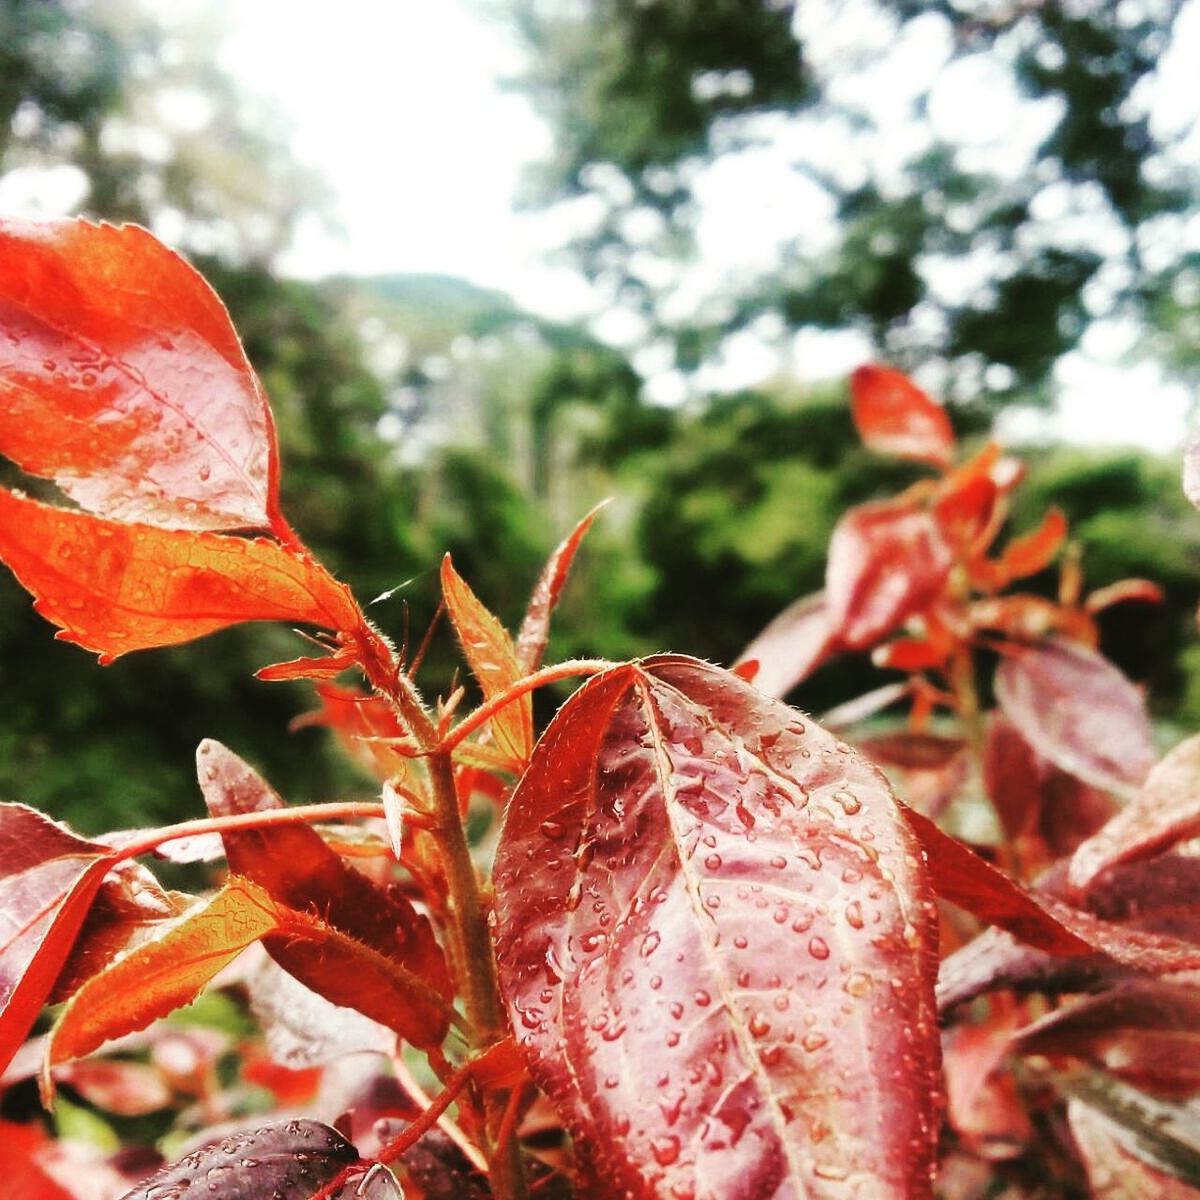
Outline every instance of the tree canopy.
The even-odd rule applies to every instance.
[[[533,203],[569,205],[577,231],[568,249],[614,304],[637,310],[645,321],[645,341],[665,345],[683,370],[712,358],[724,337],[744,327],[782,343],[798,329],[853,329],[870,338],[878,352],[907,366],[944,360],[946,391],[964,398],[1042,395],[1055,363],[1097,322],[1126,322],[1138,331],[1143,349],[1170,356],[1176,369],[1194,370],[1194,315],[1200,246],[1189,243],[1185,220],[1200,194],[1188,119],[1178,112],[1187,69],[1173,48],[1188,6],[1181,0],[1132,0],[1111,4],[867,0],[847,5],[769,0],[512,0],[516,19],[533,53],[524,86],[553,125],[554,154],[529,185]],[[711,256],[714,221],[731,248],[723,262]]]

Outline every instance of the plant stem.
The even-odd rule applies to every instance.
[[[151,852],[166,841],[212,833],[222,833],[300,823],[312,823],[360,817],[383,818],[384,806],[376,801],[313,804],[192,820],[147,831],[141,836],[115,849],[117,861],[125,861]]]
[[[452,956],[459,969],[459,990],[463,998],[474,1047],[481,1051],[509,1035],[499,984],[497,966],[478,879],[460,812],[450,749],[442,743],[439,728],[410,677],[399,669],[390,647],[381,636],[376,634],[363,666],[372,684],[389,699],[426,758],[433,803],[431,834],[438,846],[447,882],[449,907],[458,953]],[[484,1095],[485,1120],[490,1143],[484,1147],[488,1160],[491,1189],[496,1200],[522,1200],[527,1195],[517,1140],[509,1135],[501,1145],[494,1141],[502,1123],[506,1097],[493,1091]]]

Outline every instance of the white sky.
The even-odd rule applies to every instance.
[[[338,232],[307,221],[282,268],[308,278],[330,273],[439,272],[503,290],[532,312],[564,321],[594,313],[600,304],[583,279],[565,267],[549,267],[545,255],[565,235],[567,216],[514,212],[521,171],[549,152],[550,133],[523,97],[500,86],[521,69],[522,51],[502,21],[484,16],[485,0],[229,0],[223,8],[229,27],[221,64],[245,87],[275,107],[292,128],[296,157],[319,170],[332,187]],[[747,152],[722,162],[699,183],[705,211],[698,231],[702,256],[684,278],[693,291],[719,290],[723,280],[769,265],[779,243],[804,226],[818,248],[831,227],[828,202],[788,164],[794,154],[827,155],[829,170],[856,171],[837,132],[786,127],[772,150]],[[1092,443],[1134,442],[1161,451],[1178,445],[1191,399],[1180,386],[1166,386],[1154,364],[1127,362],[1128,330],[1092,329],[1082,348],[1059,364],[1057,414],[1007,414],[1006,428],[1013,438],[1051,436]],[[1045,128],[1046,114],[1017,110],[1014,99],[982,78],[990,64],[981,55],[954,65],[933,94],[930,111],[941,133],[961,140],[967,153],[1008,155],[1016,172]],[[873,161],[909,155],[914,134],[903,122],[905,89],[934,73],[949,54],[945,31],[923,17],[895,46],[888,78],[838,75],[845,97],[884,96]],[[1190,0],[1175,51],[1164,65],[1156,120],[1173,129],[1193,129],[1188,148],[1200,155],[1200,90],[1194,87],[1194,63],[1200,60],[1200,0]],[[751,385],[777,371],[779,330],[764,327],[731,338],[723,360],[705,369],[700,382],[714,389]],[[803,331],[787,344],[791,369],[804,381],[844,375],[871,353],[861,336]],[[806,40],[843,36],[847,11],[864,0],[807,0],[801,10]],[[660,400],[677,393],[679,380],[663,370],[663,348],[649,347],[634,358]],[[611,312],[592,327],[618,345],[636,340],[637,323]],[[950,292],[963,285],[963,263],[930,264],[937,284]],[[207,0],[145,0],[166,20]]]

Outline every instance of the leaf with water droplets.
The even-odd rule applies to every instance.
[[[17,804],[0,804],[0,1070],[7,1066],[50,995],[106,875],[114,864],[115,853],[105,846],[83,840],[31,808]]]
[[[220,300],[194,269],[143,229],[67,221],[42,222],[0,221],[0,451],[30,473],[52,479],[84,509],[109,517],[176,529],[268,528],[277,511],[278,451],[267,401]]]
[[[936,933],[920,855],[881,775],[851,749],[727,671],[681,656],[661,656],[607,671],[581,688],[549,726],[508,808],[495,870],[498,958],[513,1027],[535,1078],[553,1100],[609,1194],[719,1196],[727,1200],[864,1195],[928,1197],[936,1131],[938,1040],[933,1013]]]
[[[947,413],[903,374],[895,369],[873,364],[858,367],[851,377],[852,414],[855,425],[865,445],[877,453],[911,459],[942,467],[949,466],[955,445],[954,435]]]
[[[1110,662],[1085,646],[1051,639],[1038,645],[1019,648],[1002,659],[995,677],[996,696],[1006,716],[1036,750],[1060,768],[1093,785],[1126,795],[1142,783],[1154,760],[1153,739],[1142,693]]]
[[[279,919],[270,896],[250,881],[234,878],[212,898],[197,905],[172,921],[164,923],[154,937],[119,956],[79,988],[60,1014],[46,1051],[46,1068],[86,1054],[108,1040],[146,1027],[152,1021],[193,1000],[213,976],[251,944],[278,925]]]
[[[271,1197],[275,1200],[307,1200],[347,1168],[361,1162],[355,1147],[332,1127],[313,1120],[297,1119],[236,1133],[193,1152],[161,1169],[125,1196],[121,1200],[245,1200],[249,1197]]]
[[[472,672],[486,699],[493,699],[514,685],[524,673],[518,663],[512,639],[496,617],[481,603],[453,566],[448,553],[442,561],[441,583],[447,609]],[[519,770],[528,759],[533,744],[532,699],[527,693],[506,705],[493,717],[490,726],[497,745]]]
[[[0,488],[0,556],[35,599],[35,609],[60,629],[59,637],[95,652],[107,663],[130,651],[183,643],[241,621],[268,620],[310,624],[334,630],[356,630],[363,619],[349,591],[307,554],[270,541],[211,533],[198,533],[127,524],[48,506]]]

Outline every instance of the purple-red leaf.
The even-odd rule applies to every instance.
[[[277,933],[266,937],[263,944],[276,961],[305,984],[339,1005],[352,1007],[385,1024],[415,1044],[425,1046],[440,1043],[448,1027],[449,970],[429,922],[400,891],[380,887],[347,863],[310,827],[297,824],[223,834],[229,868],[261,885],[273,898],[293,911]],[[249,765],[215,741],[204,741],[197,751],[198,776],[211,814],[215,817],[284,807],[281,800]]]
[[[775,617],[740,655],[740,662],[756,661],[758,665],[753,677],[753,684],[767,696],[779,698],[806,679],[836,648],[836,640],[823,593],[817,593],[796,600]]]
[[[265,528],[271,524],[277,504],[278,464],[273,424],[263,393],[220,300],[194,269],[143,229],[65,221],[40,223],[0,221],[0,451],[31,473],[51,479],[85,509],[111,518],[177,529]]]
[[[186,642],[243,620],[273,620],[316,625],[335,630],[356,630],[362,619],[351,593],[306,554],[268,540],[131,525],[44,505],[0,488],[0,556],[35,599],[37,612],[61,628],[59,637],[98,653],[104,663],[131,651]]]
[[[902,373],[892,368],[870,364],[857,368],[851,378],[852,413],[855,425],[865,445],[875,452],[929,463],[941,467],[949,466],[956,441],[946,412]]]
[[[936,935],[919,853],[881,775],[848,747],[728,672],[685,657],[662,656],[610,670],[589,682],[559,711],[510,803],[495,869],[498,957],[514,1028],[536,1079],[556,1105],[608,1194],[721,1196],[724,1200],[848,1196],[929,1197],[939,1087],[932,993]]]
[[[0,804],[0,1039],[0,1069],[7,1065],[47,1000],[107,872],[114,865],[115,853],[108,848],[79,838],[34,810],[19,804]]]
[[[927,606],[939,595],[953,562],[951,550],[933,513],[914,499],[902,498],[869,503],[850,510],[839,520],[831,538],[826,573],[826,604],[834,635],[848,648],[866,648]]]
[[[996,672],[996,694],[1002,709],[1023,737],[1041,754],[1063,770],[1095,786],[1126,794],[1143,782],[1154,760],[1152,735],[1142,694],[1116,667],[1098,653],[1080,645],[1059,641],[1049,641],[1005,655]]]
[[[522,673],[530,673],[539,667],[548,642],[551,615],[556,606],[579,547],[598,514],[610,501],[604,500],[591,509],[550,555],[534,588],[516,642],[516,659]]]
[[[1195,736],[1178,745],[1153,768],[1134,801],[1075,850],[1070,864],[1068,878],[1073,889],[1084,890],[1103,871],[1112,865],[1148,857],[1177,842],[1200,833],[1200,736]]]
[[[129,1193],[121,1200],[226,1200],[247,1200],[251,1197],[271,1197],[275,1200],[307,1200],[344,1170],[360,1161],[356,1148],[332,1127],[308,1119],[296,1119],[236,1134],[191,1153],[159,1171]]]

